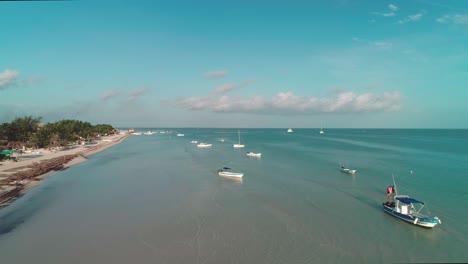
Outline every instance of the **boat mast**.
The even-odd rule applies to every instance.
[[[393,185],[395,189],[395,195],[397,195],[398,191],[398,189],[397,189],[394,177],[393,173],[392,175],[393,183],[395,185]]]

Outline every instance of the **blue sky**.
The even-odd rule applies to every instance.
[[[45,122],[72,118],[98,123],[109,123],[120,127],[319,127],[322,121],[324,127],[413,128],[468,128],[468,48],[468,1],[419,0],[409,1],[342,1],[216,1],[118,1],[0,2],[0,122],[10,121],[16,116],[29,115],[42,116]]]

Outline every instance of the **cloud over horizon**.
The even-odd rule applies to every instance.
[[[101,101],[107,101],[107,100],[112,98],[118,95],[119,93],[120,92],[116,89],[112,89],[107,91],[100,97]]]
[[[403,101],[403,97],[398,91],[390,92],[385,92],[379,95],[371,93],[357,94],[353,92],[341,91],[329,97],[309,97],[296,95],[291,92],[280,92],[271,98],[265,98],[257,96],[247,97],[215,96],[193,97],[180,99],[175,102],[175,106],[192,111],[205,111],[231,113],[283,114],[304,114],[327,113],[351,113],[380,112],[399,111],[402,107]]]
[[[148,91],[148,89],[144,88],[139,88],[141,89],[136,89],[129,92],[128,99],[129,102],[131,102],[135,101],[143,95],[147,93]]]
[[[0,90],[5,89],[13,85],[16,81],[19,75],[19,73],[18,71],[6,69],[6,70],[1,73],[0,74]]]
[[[255,82],[255,79],[250,79],[238,84],[224,84],[219,86],[215,88],[215,92],[218,93],[226,93],[235,90],[243,88]]]

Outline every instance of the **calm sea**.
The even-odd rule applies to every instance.
[[[119,145],[91,157],[88,161],[56,174],[0,212],[0,263],[285,263],[364,263],[441,262],[468,262],[468,130],[327,129],[322,136],[317,129],[295,129],[293,133],[286,133],[286,129],[239,129],[245,149],[233,149],[232,144],[238,141],[237,129],[173,129],[186,135],[164,134],[132,136]],[[385,188],[392,183],[393,173],[400,194],[407,194],[426,203],[431,214],[441,218],[443,224],[428,230],[403,222],[383,212],[381,204],[385,199]],[[216,175],[216,170],[224,165],[245,174],[242,181],[223,178]],[[341,163],[357,170],[355,175],[340,173]],[[213,143],[210,149],[199,149],[191,140]],[[262,152],[262,158],[246,157],[245,151]]]

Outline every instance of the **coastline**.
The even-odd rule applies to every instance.
[[[80,163],[86,161],[89,156],[105,150],[122,142],[131,134],[125,133],[102,137],[95,146],[74,146],[70,149],[62,150],[57,152],[41,149],[30,154],[42,154],[30,156],[25,155],[21,161],[15,162],[10,161],[0,162],[0,209],[7,206],[14,200],[41,183],[50,176],[54,174],[58,171],[65,170],[70,167]]]

